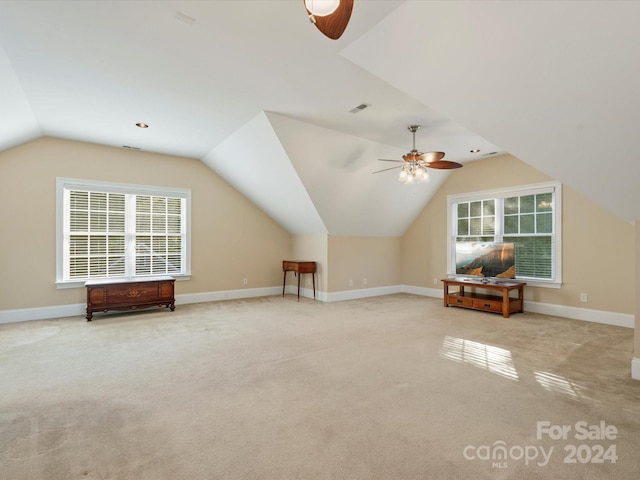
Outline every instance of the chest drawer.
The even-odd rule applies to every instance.
[[[467,307],[473,307],[473,299],[469,297],[466,297],[458,295],[449,295],[448,298],[448,303],[452,305],[455,305]]]
[[[473,298],[473,308],[490,311],[495,312],[502,312],[502,301],[493,300],[478,298]]]

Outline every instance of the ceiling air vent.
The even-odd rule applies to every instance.
[[[182,13],[178,11],[174,16],[175,21],[176,21],[190,27],[192,27],[196,21],[195,18],[189,16]]]
[[[357,113],[369,107],[371,105],[364,104],[364,103],[357,106],[350,110],[348,111],[351,113]]]
[[[135,147],[126,145],[121,146],[126,149],[136,150],[140,150],[140,148],[139,147]]]

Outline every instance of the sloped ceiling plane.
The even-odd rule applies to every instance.
[[[575,189],[625,220],[640,219],[636,131],[640,110],[640,64],[637,53],[640,48],[640,1],[575,2],[372,1],[356,0],[348,27],[338,40],[328,39],[309,23],[302,0],[202,1],[0,1],[0,151],[46,135],[119,147],[127,145],[150,151],[200,159],[292,233],[401,236],[447,177],[456,171],[432,171],[429,184],[405,185],[397,181],[397,171],[370,174],[382,168],[377,158],[400,158],[412,147],[407,125],[422,125],[415,142],[421,151],[443,150],[447,158],[464,163],[508,153]],[[146,130],[135,127],[136,121],[150,124]]]

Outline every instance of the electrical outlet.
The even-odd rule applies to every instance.
[[[242,280],[243,285],[248,285],[248,280],[247,278],[243,278],[243,282]]]
[[[349,286],[353,286],[353,281],[351,278],[349,281]]]
[[[438,284],[438,278],[434,278],[433,280],[433,284],[436,285]]]
[[[584,302],[584,303],[588,302],[588,297],[587,293],[580,293],[580,302]]]
[[[367,278],[365,278],[367,277],[363,278],[363,285],[367,285]]]

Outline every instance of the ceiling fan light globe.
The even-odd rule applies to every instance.
[[[313,16],[319,16],[321,17],[333,14],[337,9],[340,3],[340,0],[305,0],[305,5],[307,10],[311,12]]]

